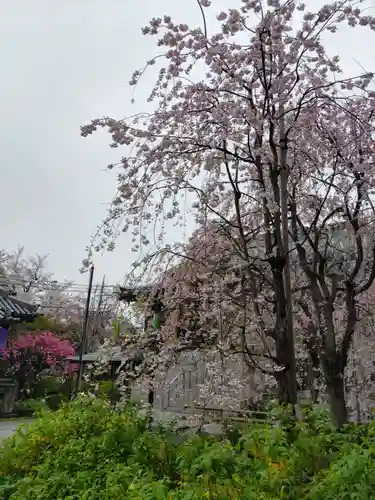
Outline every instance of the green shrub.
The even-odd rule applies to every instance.
[[[61,394],[50,394],[45,397],[45,400],[47,405],[49,409],[55,411],[59,408],[60,408],[62,404],[66,401],[66,398]]]
[[[308,411],[304,422],[293,425],[287,417],[283,426],[257,424],[231,434],[230,439],[181,433],[172,425],[157,425],[150,430],[146,416],[133,405],[120,410],[113,408],[110,403],[98,399],[85,397],[64,405],[55,412],[45,412],[26,429],[17,431],[15,435],[4,443],[0,453],[0,499],[17,500],[103,499],[108,500],[136,499],[217,500],[243,499],[248,500],[324,500],[357,498],[361,500],[375,498],[375,468],[372,463],[375,447],[375,424],[350,426],[339,432],[334,431],[324,411]]]
[[[39,379],[36,383],[33,389],[33,393],[35,398],[42,398],[50,394],[62,393],[63,389],[63,384],[59,378],[54,376],[44,376]]]
[[[56,410],[61,406],[63,402],[67,402],[69,399],[69,395],[68,384],[60,379],[59,377],[48,375],[39,379],[33,388],[32,392],[33,396],[32,398],[16,402],[15,409],[20,413],[37,413],[44,409]]]
[[[31,399],[20,401],[18,401],[15,405],[15,410],[20,412],[23,413],[23,412],[32,414],[36,414],[48,409],[49,407],[46,400],[42,398],[38,399]]]
[[[333,500],[349,498],[359,500],[375,498],[375,477],[374,450],[363,449],[354,445],[348,451],[341,459],[331,465],[331,467],[321,475],[316,478],[308,496],[308,500]]]
[[[113,380],[104,380],[99,382],[99,388],[98,392],[100,397],[104,399],[108,399],[110,401],[114,403],[118,402],[121,398],[121,395]]]

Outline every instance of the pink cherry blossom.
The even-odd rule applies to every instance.
[[[12,361],[11,370],[18,370],[21,360],[26,356],[36,354],[41,356],[46,367],[52,367],[57,366],[65,372],[69,370],[69,364],[66,360],[67,357],[75,355],[75,350],[70,341],[58,338],[51,332],[42,332],[34,333],[35,332],[22,335],[13,341],[4,352],[5,358]]]
[[[105,127],[112,137],[111,147],[125,149],[119,164],[118,193],[103,226],[103,238],[95,250],[108,249],[121,230],[129,234],[136,255],[132,277],[157,279],[157,287],[163,286],[168,307],[173,313],[162,331],[167,343],[173,340],[178,326],[220,356],[239,355],[248,371],[275,377],[282,402],[296,403],[296,375],[301,365],[309,365],[321,375],[318,385],[325,385],[338,426],[347,419],[344,378],[354,336],[364,315],[360,307],[364,296],[370,292],[375,274],[374,243],[372,239],[375,150],[373,141],[375,98],[370,88],[372,74],[343,76],[338,55],[327,54],[322,35],[338,32],[344,27],[375,30],[375,18],[361,12],[356,1],[333,2],[311,12],[293,2],[243,0],[224,12],[213,12],[217,24],[212,29],[206,18],[206,9],[216,9],[209,1],[198,1],[202,24],[189,27],[168,17],[152,19],[142,33],[156,37],[156,45],[164,51],[164,61],[148,100],[156,104],[155,112],[137,117],[96,119],[80,129],[83,137]],[[187,211],[197,230],[189,240],[166,246],[165,235],[176,227],[186,227]],[[134,87],[149,68],[149,63],[134,73],[131,82]],[[342,231],[338,242],[335,230]]]

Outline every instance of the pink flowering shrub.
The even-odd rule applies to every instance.
[[[52,372],[54,375],[61,376],[67,375],[70,369],[75,370],[76,366],[70,366],[70,363],[65,359],[69,356],[75,355],[75,349],[70,341],[58,338],[51,332],[34,332],[22,335],[13,341],[4,352],[4,356],[9,362],[9,367],[8,372],[15,377],[19,384],[21,394],[26,392],[30,394],[35,383],[40,375],[46,371]]]

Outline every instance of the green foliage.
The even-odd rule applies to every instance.
[[[64,333],[67,333],[67,327],[59,323],[54,319],[50,317],[40,315],[42,316],[36,316],[32,322],[26,323],[21,323],[12,325],[9,334],[9,338],[15,338],[26,333],[33,332],[50,331],[59,336],[65,337]]]
[[[275,426],[263,424],[252,425],[240,433],[232,433],[231,440],[178,432],[172,425],[157,425],[150,431],[146,417],[134,405],[119,410],[99,399],[85,397],[65,405],[55,412],[46,412],[26,429],[20,430],[3,444],[0,454],[0,499],[19,500],[101,499],[106,500],[139,499],[214,500],[244,499],[249,500],[314,500],[375,499],[375,466],[373,462],[375,447],[375,424],[352,425],[339,432],[332,428],[326,412],[320,410],[308,411],[304,422],[292,425],[287,417],[285,425]]]
[[[45,399],[49,409],[55,411],[60,408],[63,403],[66,402],[66,398],[61,394],[56,393],[58,394],[53,394],[47,395]]]
[[[82,327],[81,323],[71,322],[73,323],[63,324],[48,316],[36,316],[32,322],[26,323],[16,323],[12,325],[9,330],[8,340],[10,341],[15,339],[21,335],[32,332],[38,332],[49,331],[53,333],[59,338],[69,340],[76,346],[80,344],[82,332]]]
[[[69,381],[53,375],[46,375],[39,378],[34,385],[32,392],[32,398],[23,400],[16,403],[15,409],[22,414],[23,413],[38,413],[40,410],[45,409],[57,410],[61,406],[63,402],[67,402],[69,399]]]
[[[24,413],[22,412],[33,414],[37,414],[44,410],[46,410],[49,408],[47,403],[45,399],[39,398],[41,399],[29,399],[21,401],[18,401],[15,405],[15,410],[19,412]]]
[[[99,396],[103,399],[108,399],[109,401],[114,402],[114,403],[119,401],[121,397],[121,393],[120,392],[116,386],[113,380],[103,380],[99,382]]]
[[[51,394],[63,393],[64,389],[64,384],[59,377],[47,375],[39,378],[34,386],[33,391],[35,398],[41,398]]]

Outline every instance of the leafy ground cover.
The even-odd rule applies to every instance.
[[[303,423],[292,425],[286,418],[280,426],[254,425],[225,438],[178,433],[172,425],[149,428],[147,419],[135,406],[117,410],[101,400],[92,398],[81,398],[53,412],[46,411],[26,429],[17,431],[14,436],[4,442],[0,451],[0,499],[17,500],[78,500],[167,499],[186,500],[217,499],[223,500],[236,499],[257,500],[298,499],[312,500],[369,499],[375,498],[375,424],[352,425],[339,432],[333,429],[325,412],[316,409],[308,415]]]

